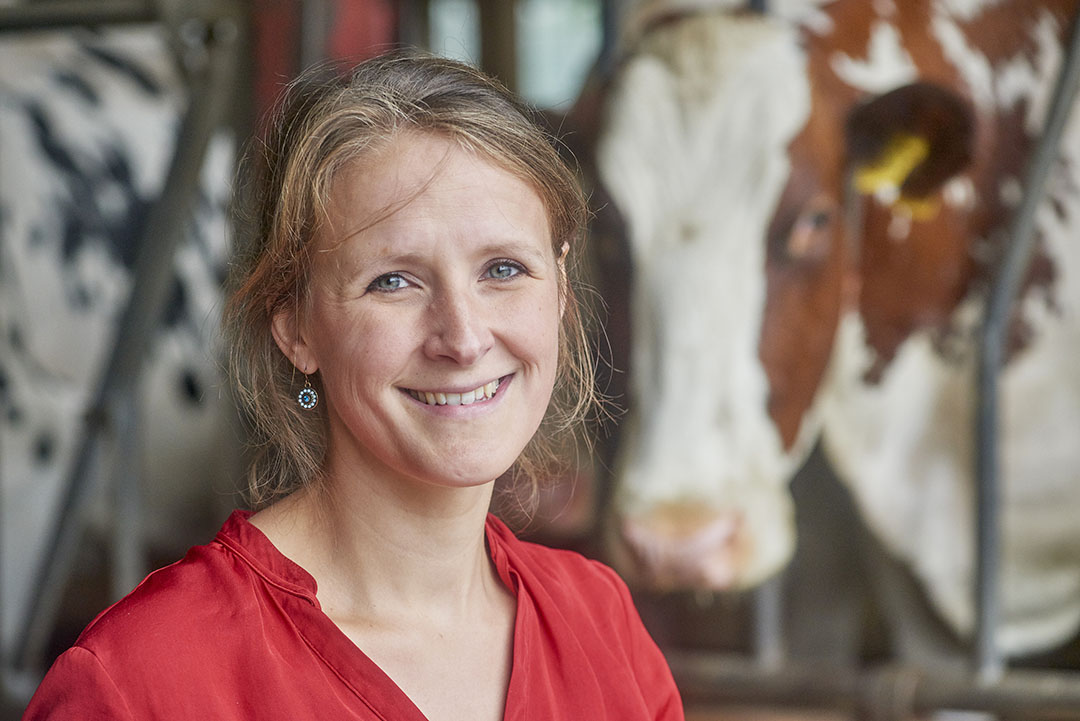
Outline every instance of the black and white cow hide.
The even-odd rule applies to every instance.
[[[132,282],[131,268],[147,213],[162,187],[187,96],[160,29],[141,27],[122,30],[0,35],[0,291],[0,475],[2,482],[2,638],[12,639],[25,615],[30,590],[83,427],[82,418],[103,371]],[[186,238],[175,254],[171,299],[150,347],[138,396],[141,486],[146,512],[147,541],[165,553],[176,553],[219,520],[234,488],[238,438],[214,351],[227,246],[226,209],[232,173],[232,143],[222,136],[211,144]],[[99,525],[108,521],[108,496],[101,496],[93,514]]]

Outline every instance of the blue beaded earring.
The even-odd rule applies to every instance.
[[[305,410],[312,410],[318,405],[319,397],[315,389],[311,386],[309,378],[305,375],[305,385],[300,391],[297,398],[298,404]]]

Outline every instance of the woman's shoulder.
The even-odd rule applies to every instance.
[[[282,574],[271,548],[260,548],[244,512],[235,512],[211,542],[191,548],[182,559],[149,574],[134,590],[98,615],[81,634],[75,645],[105,660],[111,657],[129,658],[140,650],[155,654],[168,653],[171,647],[190,644],[219,632],[232,619],[245,617],[247,611],[263,603],[266,588],[284,588],[300,595],[305,591],[302,580]]]
[[[78,640],[76,645],[95,647],[114,639],[123,639],[136,632],[144,640],[150,641],[159,633],[167,630],[171,632],[189,626],[199,628],[207,619],[221,609],[221,591],[229,595],[229,590],[235,587],[235,569],[230,573],[227,550],[214,542],[205,545],[192,547],[182,559],[150,573],[135,589],[98,615],[85,629]],[[215,589],[212,604],[207,591]]]
[[[312,695],[319,681],[328,678],[322,658],[309,651],[309,640],[327,645],[336,637],[319,620],[314,580],[286,558],[241,514],[234,514],[210,543],[191,548],[182,560],[149,574],[132,592],[98,616],[71,647],[57,659],[39,687],[26,718],[216,718],[225,719],[244,718],[245,704],[287,698],[296,703],[297,695]],[[274,718],[297,717],[293,707],[275,706]],[[298,692],[285,681],[306,674]]]

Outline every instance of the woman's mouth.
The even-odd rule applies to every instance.
[[[428,405],[468,405],[493,398],[504,378],[500,378],[478,387],[472,390],[461,393],[432,391],[422,391],[407,389],[407,393],[415,399]]]

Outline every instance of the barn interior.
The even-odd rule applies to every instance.
[[[632,33],[705,11],[810,25],[837,0],[131,0],[0,0],[0,579],[1,717],[17,719],[48,666],[95,616],[152,572],[212,537],[232,509],[242,506],[245,423],[235,412],[215,342],[230,240],[238,230],[231,214],[236,160],[284,85],[312,63],[348,63],[406,44],[475,64],[532,103],[578,167],[594,204],[594,226],[584,272],[593,286],[600,383],[611,399],[609,414],[594,419],[591,439],[565,452],[578,459],[574,471],[545,491],[538,514],[519,526],[525,537],[612,563],[620,571],[642,560],[609,542],[620,531],[615,480],[634,396],[626,365],[631,354],[633,265],[615,199],[601,188],[596,155],[608,118],[600,109],[630,53]],[[668,657],[691,720],[826,721],[845,719],[1080,719],[1080,637],[1076,625],[1044,642],[1003,647],[998,639],[1002,485],[998,374],[1008,358],[1010,308],[1030,285],[1039,252],[1034,220],[1070,120],[1080,68],[1070,24],[1053,58],[1055,76],[1030,152],[1025,156],[1005,229],[1014,251],[995,259],[993,282],[983,289],[987,322],[972,329],[974,405],[962,431],[969,444],[973,615],[961,632],[940,616],[920,576],[880,537],[820,438],[810,436],[789,482],[793,549],[776,568],[737,589],[650,582],[647,574],[627,576],[644,622]],[[1080,577],[1080,543],[1055,546],[1069,578]],[[1044,380],[1069,401],[1079,373],[1072,367]],[[884,19],[898,13],[892,0],[859,2]],[[1061,300],[1062,313],[1080,339],[1080,310]],[[497,495],[495,511],[513,516],[515,498]],[[1075,19],[1076,3],[1049,3],[1056,12]],[[1080,465],[1066,469],[1080,487]]]

